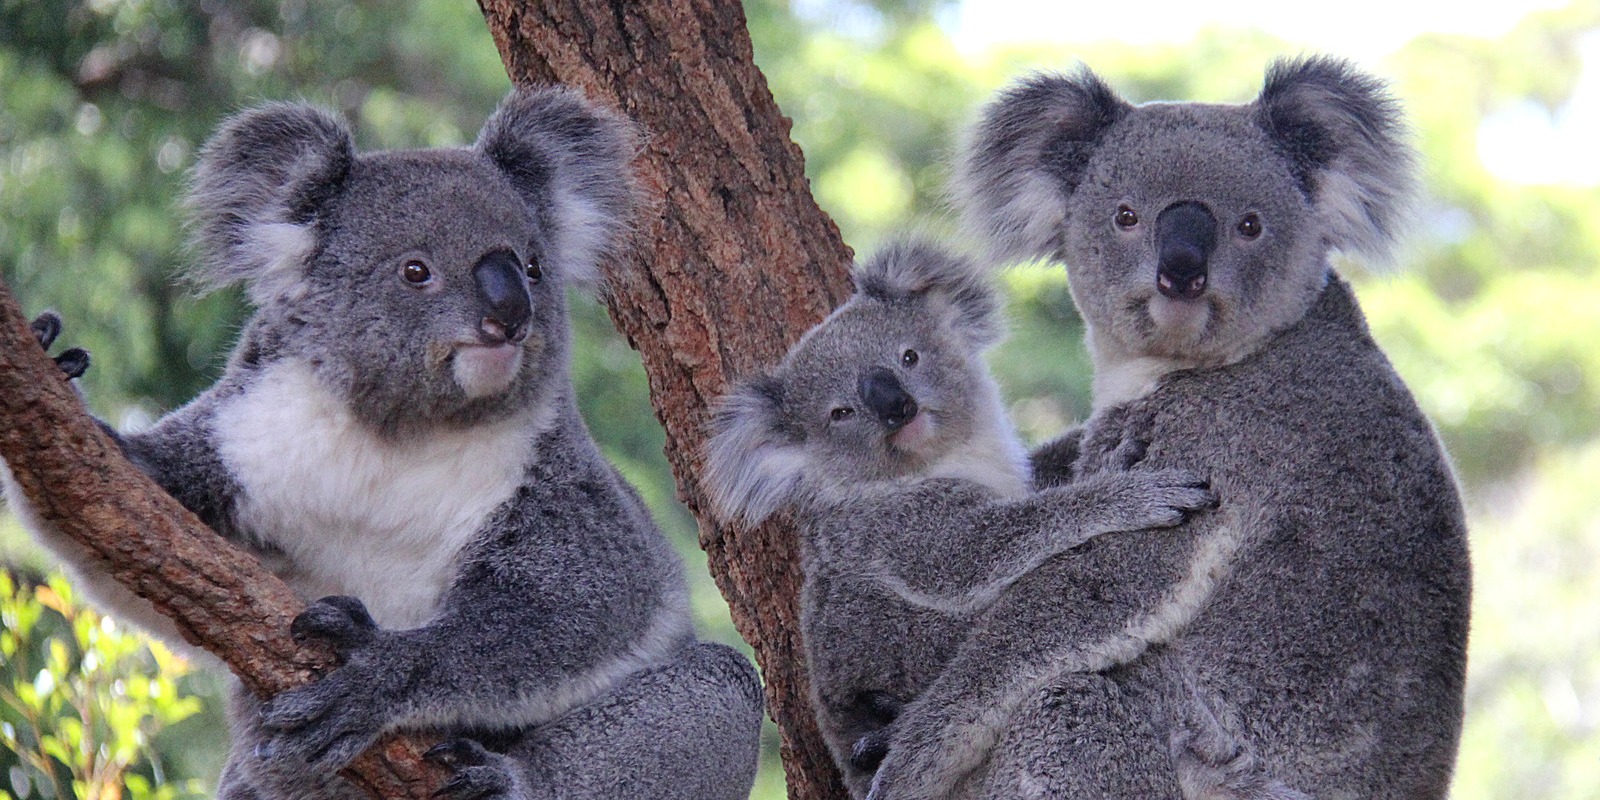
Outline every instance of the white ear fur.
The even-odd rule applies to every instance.
[[[1322,221],[1327,240],[1334,249],[1368,257],[1377,267],[1389,263],[1394,243],[1410,214],[1411,200],[1417,188],[1416,157],[1400,107],[1382,82],[1360,71],[1348,62],[1326,56],[1276,61],[1270,67],[1256,105],[1259,124],[1291,162]]]
[[[853,277],[859,295],[885,301],[919,298],[938,305],[950,316],[952,327],[967,337],[974,351],[981,351],[997,343],[1004,337],[1005,327],[1000,301],[987,269],[978,262],[926,240],[910,238],[892,242],[855,267]]]
[[[274,103],[246,111],[226,121],[203,148],[193,174],[187,199],[191,217],[192,241],[199,257],[190,277],[207,290],[243,281],[253,302],[259,306],[297,290],[301,279],[300,269],[315,243],[311,226],[322,203],[340,191],[354,157],[354,141],[343,122],[328,112],[304,104]]]
[[[758,525],[792,500],[804,477],[807,465],[803,449],[781,425],[781,385],[768,377],[742,383],[719,401],[711,426],[712,435],[707,443],[704,480],[715,515],[726,521],[737,521],[748,526]]]
[[[619,250],[632,224],[637,204],[630,165],[638,149],[632,123],[585,100],[577,91],[562,87],[515,89],[487,121],[475,146],[505,172],[514,186],[536,214],[550,242],[555,267],[569,282],[591,286],[598,282],[599,263]]]
[[[1090,156],[1104,131],[1132,108],[1086,67],[1071,75],[1039,73],[1004,89],[985,109],[962,143],[951,186],[954,204],[960,209],[965,226],[990,248],[991,256],[1002,264],[1055,255],[1065,222],[1065,197],[1075,189]]]

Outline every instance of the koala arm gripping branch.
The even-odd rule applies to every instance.
[[[871,577],[913,605],[954,614],[972,614],[991,606],[1011,585],[1050,558],[1109,532],[1178,526],[1190,512],[1216,505],[1216,499],[1202,478],[1183,471],[1134,471],[1100,476],[1082,482],[1038,492],[1016,500],[991,500],[980,490],[941,480],[929,481],[875,512],[849,511],[853,517],[877,520],[879,530],[850,537],[870,544],[870,555],[865,561]]]
[[[262,708],[262,724],[270,736],[264,748],[274,759],[335,768],[385,730],[416,727],[503,730],[547,721],[606,692],[628,675],[669,660],[691,639],[686,597],[672,552],[635,500],[600,457],[558,433],[540,445],[550,455],[529,468],[528,480],[460,556],[460,566],[433,619],[417,629],[393,630],[377,627],[358,600],[326,597],[296,621],[296,635],[326,640],[342,653],[344,665],[311,685],[279,696]]]

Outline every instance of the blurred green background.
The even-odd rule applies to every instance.
[[[1377,335],[1438,426],[1460,471],[1472,519],[1476,585],[1467,721],[1455,798],[1600,798],[1600,519],[1593,498],[1600,471],[1600,312],[1600,1],[1418,10],[1357,0],[1297,22],[1284,8],[1219,5],[1203,18],[1192,5],[1081,8],[1093,20],[1072,20],[1069,6],[925,0],[761,0],[747,4],[758,59],[804,150],[815,194],[859,252],[904,225],[946,230],[940,191],[952,142],[984,97],[1024,69],[1089,63],[1131,99],[1250,100],[1270,57],[1320,49],[1353,56],[1391,80],[1412,115],[1427,162],[1427,197],[1396,276],[1353,275]],[[304,98],[344,111],[368,149],[467,143],[508,84],[476,5],[459,0],[405,3],[0,0],[0,273],[32,312],[53,306],[69,320],[69,339],[97,357],[84,386],[96,412],[122,426],[145,424],[210,383],[246,311],[235,292],[195,298],[173,279],[185,256],[173,205],[198,145],[223,115],[264,99]],[[12,519],[0,520],[0,797],[183,797],[203,795],[216,776],[225,736],[217,698],[223,683],[81,608]],[[638,361],[593,302],[578,303],[575,378],[587,417],[606,451],[641,489],[684,552],[706,634],[737,642],[673,490]],[[1061,272],[1033,266],[1007,274],[1014,333],[992,359],[1025,435],[1040,441],[1086,415],[1088,367]],[[754,797],[783,796],[772,736]]]

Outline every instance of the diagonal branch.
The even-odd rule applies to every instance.
[[[0,281],[0,453],[28,501],[49,524],[98,557],[105,571],[175,621],[185,640],[221,658],[255,696],[266,697],[308,682],[334,665],[332,650],[293,641],[288,624],[305,605],[286,585],[251,556],[220,537],[123,457],[118,447],[89,416],[75,391],[39,345],[8,287]],[[349,768],[345,775],[376,797],[426,797],[441,777],[420,757],[421,746],[393,736],[380,743]]]

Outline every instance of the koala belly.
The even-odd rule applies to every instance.
[[[534,457],[534,439],[542,426],[532,413],[492,424],[393,441],[381,438],[359,423],[339,399],[320,386],[306,366],[288,362],[268,369],[255,384],[217,409],[218,451],[240,489],[236,521],[269,566],[308,602],[333,593],[361,598],[380,625],[402,629],[426,623],[455,574],[460,553],[517,489]]]

